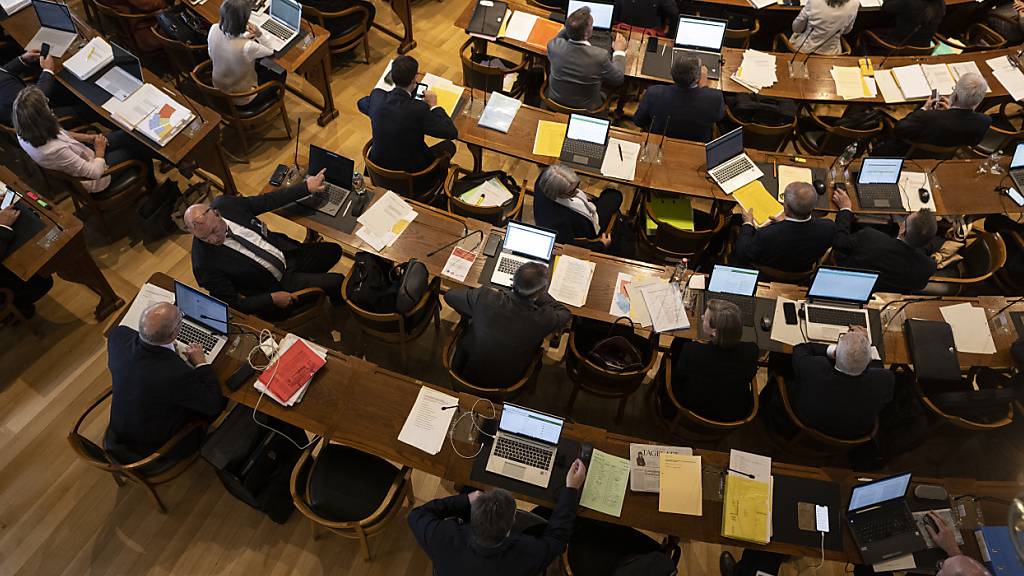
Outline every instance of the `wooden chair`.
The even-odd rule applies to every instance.
[[[909,148],[905,155],[905,159],[931,159],[942,160],[955,158],[962,146],[940,146],[922,142],[909,142]]]
[[[561,556],[560,568],[562,576],[591,576],[596,573],[601,574],[610,574],[605,563],[612,564],[625,564],[635,557],[653,552],[661,552],[677,566],[682,553],[678,537],[666,536],[660,543],[644,532],[631,527],[581,517],[576,520],[573,528],[571,538]]]
[[[557,0],[526,0],[528,5],[536,7],[553,12],[565,12],[565,7],[563,3]]]
[[[151,30],[161,47],[171,66],[176,84],[180,90],[184,90],[186,83],[190,80],[191,72],[200,64],[209,60],[208,44],[187,44],[176,39],[168,37],[160,30],[159,26],[153,25]]]
[[[809,455],[830,456],[836,454],[843,453],[872,442],[877,435],[879,428],[877,417],[871,432],[868,435],[852,439],[844,439],[828,435],[804,424],[796,415],[792,407],[784,379],[780,376],[776,376],[777,391],[787,416],[797,429],[797,433],[791,438],[782,442],[786,450],[793,450],[799,452],[805,452]],[[772,436],[779,440],[778,436],[773,431]]]
[[[798,47],[793,45],[790,40],[789,36],[784,33],[779,33],[773,38],[772,45],[772,52],[795,53]],[[852,52],[852,48],[844,37],[840,36],[841,51],[839,56],[850,55]]]
[[[593,116],[602,116],[606,114],[610,107],[611,97],[606,95],[601,105],[596,109],[591,110],[571,107],[561,104],[549,98],[547,94],[548,86],[548,78],[545,77],[540,93],[542,108],[565,114],[577,114]]]
[[[528,385],[532,385],[539,371],[544,353],[544,348],[539,348],[523,376],[508,387],[496,388],[470,382],[458,374],[452,366],[459,339],[461,338],[465,330],[464,322],[460,322],[456,327],[449,342],[445,347],[442,359],[444,367],[448,373],[452,388],[457,391],[464,391],[479,397],[487,398],[495,402],[503,402],[507,399],[514,398],[524,391]]]
[[[156,15],[163,9],[146,12],[137,13],[131,12],[124,12],[118,7],[110,6],[99,0],[89,0],[97,22],[97,26],[105,37],[111,38],[125,46],[135,55],[143,54],[136,40],[136,33],[143,32],[147,29],[154,26]]]
[[[652,237],[647,233],[643,220],[635,227],[638,238],[638,244],[646,260],[662,263],[678,263],[683,257],[695,262],[704,254],[712,240],[722,233],[730,221],[729,214],[722,210],[718,210],[717,205],[707,219],[711,221],[711,226],[698,230],[683,230],[667,222],[659,220],[655,213],[651,199],[656,192],[647,192],[643,201],[643,215],[657,226]],[[698,213],[695,209],[694,214],[696,219]]]
[[[304,451],[293,469],[290,479],[290,490],[295,507],[312,522],[314,539],[318,539],[316,528],[320,525],[333,533],[359,541],[364,560],[371,560],[368,538],[385,530],[407,503],[410,508],[415,504],[411,475],[413,470],[409,466],[398,467],[386,460],[344,445],[327,442],[321,439]],[[321,443],[323,447],[315,457],[312,453]]]
[[[371,12],[372,4],[353,3],[349,8],[334,12],[325,12],[304,4],[302,9],[303,15],[306,19],[317,24],[323,28],[331,31],[328,41],[328,48],[333,55],[339,55],[348,53],[362,46],[366,65],[370,63],[370,56],[368,34],[375,15]],[[350,24],[347,29],[337,31],[333,29],[344,24]]]
[[[723,41],[723,46],[740,49],[747,49],[750,45],[751,38],[759,32],[761,26],[759,21],[756,17],[752,19],[752,26],[749,28],[743,28],[739,29],[727,27]]]
[[[365,144],[363,151],[364,164],[370,176],[371,182],[379,187],[391,190],[403,197],[427,204],[432,204],[437,201],[444,188],[447,173],[451,167],[451,159],[443,155],[437,158],[425,168],[417,172],[409,172],[386,169],[377,165],[370,160],[369,156],[372,145],[372,139]]]
[[[458,165],[452,167],[444,181],[444,191],[447,198],[447,205],[450,212],[456,215],[489,223],[495,226],[502,227],[510,220],[520,218],[522,211],[525,197],[527,193],[527,181],[523,181],[522,187],[514,204],[510,207],[502,206],[478,206],[462,201],[459,196],[454,194],[454,185],[462,177],[472,173]]]
[[[1000,268],[995,273],[992,278],[995,283],[999,288],[1001,294],[1024,294],[1024,278],[1011,274],[1004,268]],[[1004,240],[1004,246],[1011,246],[1013,252],[1019,254],[1024,254],[1024,238],[1021,234],[1014,230],[1004,230],[999,233],[1000,238]],[[1011,252],[1011,248],[1007,248],[1007,252]]]
[[[1007,254],[1006,246],[1000,234],[974,228],[972,234],[977,239],[959,253],[964,257],[954,265],[938,271],[930,279],[922,294],[942,296],[955,296],[990,278],[1005,265]]]
[[[759,397],[756,382],[752,381],[750,385],[752,397],[752,411],[740,421],[720,421],[705,417],[689,409],[676,397],[672,384],[673,359],[668,353],[662,356],[661,368],[657,374],[655,384],[652,388],[654,399],[654,409],[656,417],[671,437],[679,433],[682,437],[702,442],[717,442],[734,431],[754,420],[759,408]],[[676,415],[669,421],[662,415],[667,407],[674,409]],[[656,390],[661,390],[664,394],[658,394]]]
[[[969,25],[959,37],[951,38],[938,32],[933,36],[934,42],[939,42],[962,49],[964,53],[1000,49],[1006,47],[1008,41],[1003,36],[985,24],[974,22]]]
[[[754,264],[753,266],[760,271],[759,281],[766,282],[776,282],[792,284],[803,286],[808,284],[815,271],[814,267],[807,271],[793,272],[788,272],[771,267],[762,265]]]
[[[975,432],[986,432],[1003,428],[1012,424],[1014,413],[1014,402],[1008,402],[1006,408],[1006,414],[988,421],[974,420],[946,412],[939,406],[924,392],[919,381],[915,380],[915,386],[919,399],[933,418],[933,422],[928,432],[934,432],[937,428],[948,425],[964,430]],[[993,416],[997,415],[994,411]]]
[[[503,59],[500,60],[509,66],[506,68],[487,66],[473,60],[474,53],[473,48],[477,39],[471,37],[460,47],[460,57],[462,65],[463,83],[467,88],[481,90],[487,92],[504,92],[504,78],[511,74],[516,74],[523,71],[529,63],[529,59],[524,57],[518,65]]]
[[[310,287],[291,293],[299,305],[294,314],[283,320],[274,322],[275,326],[285,332],[292,332],[299,333],[304,327],[318,322],[321,326],[321,337],[325,339],[329,338],[332,326],[331,319],[331,308],[328,296],[323,289],[316,287]],[[319,338],[307,335],[315,342]]]
[[[725,110],[726,120],[736,125],[743,127],[743,136],[744,146],[760,150],[775,152],[781,152],[793,136],[797,123],[797,118],[793,118],[792,122],[784,125],[776,126],[765,125],[741,120],[732,113],[730,107],[726,105]]]
[[[284,83],[279,80],[265,82],[251,90],[239,92],[225,93],[212,85],[212,62],[208,60],[197,65],[191,72],[191,78],[198,88],[208,106],[217,111],[227,125],[235,130],[241,140],[244,157],[240,159],[243,163],[249,164],[250,149],[246,131],[259,127],[263,127],[273,122],[280,116],[285,128],[288,141],[292,138],[290,119],[287,114]],[[236,98],[256,97],[266,93],[274,94],[273,98],[254,108],[236,104]]]
[[[970,153],[978,157],[986,158],[994,153],[1012,150],[1017,143],[1024,139],[1024,122],[1019,105],[1013,102],[1006,102],[990,108],[985,112],[993,119],[985,135],[980,143],[969,148]],[[1016,114],[1009,114],[1008,107],[1012,104],[1018,106]]]
[[[345,277],[342,287],[342,293],[346,296],[345,301],[346,308],[350,311],[359,326],[363,339],[363,350],[360,354],[365,357],[366,336],[391,344],[399,344],[403,366],[407,366],[406,344],[422,335],[433,318],[435,327],[435,339],[440,339],[440,277],[434,277],[430,282],[428,288],[418,303],[407,313],[374,313],[361,308],[348,298],[351,273]]]
[[[156,492],[155,487],[179,477],[199,456],[199,450],[179,460],[169,461],[162,456],[171,453],[184,439],[194,433],[205,430],[208,424],[198,421],[187,424],[162,446],[147,457],[131,463],[120,463],[104,448],[83,435],[81,431],[84,422],[112,393],[112,388],[107,388],[97,399],[90,404],[78,419],[68,435],[68,440],[75,453],[87,463],[92,466],[111,473],[118,486],[123,486],[127,480],[136,483],[144,487],[161,513],[166,513],[167,509]]]
[[[868,129],[853,129],[835,125],[815,113],[813,105],[802,105],[800,109],[802,114],[798,119],[797,137],[795,142],[798,149],[802,149],[805,153],[820,156],[839,156],[851,143],[858,143],[858,150],[864,150],[863,143],[869,142],[880,135],[886,128],[885,122],[879,119],[876,127]]]
[[[870,30],[863,30],[857,38],[857,50],[859,54],[867,55],[870,54],[874,55],[885,54],[900,56],[929,56],[935,48],[931,45],[927,46],[916,46],[908,45],[898,46],[882,39],[874,32]]]
[[[70,194],[77,214],[83,209],[99,219],[104,234],[109,236],[110,227],[107,218],[107,214],[137,205],[141,198],[150,192],[148,181],[151,168],[148,162],[132,159],[107,167],[102,176],[110,176],[110,183],[105,190],[97,193],[89,192],[83,185],[85,179],[73,177],[65,173],[41,167],[42,171],[48,182],[61,183]]]

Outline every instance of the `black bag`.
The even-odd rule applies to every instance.
[[[344,297],[360,308],[371,312],[380,313],[394,311],[395,298],[397,290],[393,289],[390,276],[391,262],[384,258],[370,252],[360,251],[355,256],[348,284],[348,292]]]
[[[644,359],[641,353],[633,343],[624,335],[618,335],[612,334],[623,319],[629,322],[631,334],[635,334],[632,320],[628,317],[624,316],[619,318],[609,327],[608,336],[595,344],[587,356],[588,360],[598,366],[610,372],[622,373],[640,370],[644,365]]]
[[[879,110],[871,108],[866,108],[845,114],[836,122],[836,127],[844,128],[852,130],[869,130],[877,128],[883,120],[884,114]]]
[[[797,104],[793,99],[771,97],[745,93],[739,93],[731,97],[730,108],[734,115],[741,121],[752,122],[769,126],[780,126],[791,124],[797,116]]]
[[[425,265],[414,258],[407,262],[394,267],[392,271],[392,276],[398,284],[396,292],[395,305],[395,312],[405,314],[413,309],[427,291],[428,279],[429,274]]]
[[[202,45],[207,43],[207,38],[210,26],[191,12],[183,5],[176,5],[161,11],[156,16],[157,25],[163,35],[191,45]]]
[[[135,211],[141,222],[143,233],[148,240],[159,240],[171,233],[179,231],[178,227],[174,222],[172,218],[177,202],[181,195],[177,184],[174,181],[167,179],[143,199]]]

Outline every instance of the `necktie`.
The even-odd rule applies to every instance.
[[[272,253],[253,243],[241,236],[233,233],[229,230],[226,237],[233,240],[246,249],[275,268],[277,272],[276,277],[281,278],[286,268],[285,263],[283,262]]]

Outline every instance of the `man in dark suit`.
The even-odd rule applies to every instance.
[[[623,83],[626,54],[626,40],[620,33],[613,39],[611,59],[605,49],[591,45],[589,41],[593,33],[593,18],[588,7],[583,6],[567,16],[563,30],[547,44],[547,53],[550,64],[550,75],[548,83],[547,97],[561,105],[574,108],[593,110],[600,108],[604,101],[601,89],[602,83],[611,86],[619,86]]]
[[[340,259],[343,250],[337,244],[322,242],[301,244],[280,233],[270,232],[257,216],[281,208],[307,196],[324,191],[324,171],[297,184],[258,196],[219,196],[211,205],[197,204],[189,207],[184,214],[185,224],[193,234],[192,255],[193,272],[199,284],[214,296],[240,312],[257,315],[269,321],[277,321],[287,318],[295,311],[296,300],[292,293],[306,288],[317,287],[323,289],[335,304],[341,303],[342,274],[328,272]]]
[[[13,291],[14,297],[14,306],[26,319],[35,316],[35,302],[42,298],[53,286],[52,277],[46,276],[34,275],[26,281],[20,278],[4,266],[0,265],[0,288],[7,288]],[[21,212],[13,207],[9,207],[0,211],[0,261],[6,258],[10,245],[15,237],[14,229]]]
[[[219,383],[200,346],[193,344],[184,349],[185,361],[177,353],[175,343],[182,321],[181,312],[172,304],[164,302],[151,305],[140,315],[138,331],[125,326],[114,327],[108,334],[108,366],[112,379],[112,397],[109,425],[104,440],[106,448],[125,462],[138,460],[154,452],[190,422],[201,420],[212,421],[222,412],[226,402],[220,391]],[[173,460],[195,452],[202,442],[203,434],[187,437],[168,457]]]
[[[679,9],[675,0],[649,0],[645,1],[629,0],[615,0],[615,22],[625,24],[636,29],[640,28],[655,31],[664,36],[673,33],[678,23],[679,15]],[[638,31],[634,30],[634,34]]]
[[[416,540],[433,562],[434,573],[438,576],[535,576],[544,572],[549,564],[561,554],[570,539],[575,519],[579,492],[586,477],[586,467],[578,458],[567,472],[565,486],[558,493],[554,509],[542,534],[538,536],[512,532],[517,504],[511,494],[500,488],[485,492],[476,491],[467,495],[457,495],[434,500],[412,510],[408,516],[408,523]]]
[[[936,235],[937,229],[936,219],[932,211],[925,209],[910,214],[900,226],[898,236],[894,238],[875,228],[863,227],[856,232],[850,231],[854,218],[850,199],[846,192],[838,188],[833,191],[833,200],[840,210],[836,217],[836,232],[833,242],[834,255],[837,263],[845,267],[872,270],[880,272],[875,291],[907,294],[922,290],[936,270],[936,264],[926,251]]]
[[[438,106],[436,94],[427,89],[421,100],[414,98],[418,75],[418,62],[410,56],[400,56],[392,63],[390,75],[395,87],[389,91],[374,89],[369,95],[358,100],[358,109],[371,119],[373,144],[368,158],[375,164],[389,170],[415,172],[425,169],[440,156],[454,157],[457,148],[451,140],[458,137],[458,130],[444,109]],[[428,148],[423,136],[430,136],[444,140]]]
[[[712,139],[714,125],[725,116],[725,104],[721,91],[708,87],[707,69],[696,56],[686,53],[674,61],[671,70],[674,85],[653,85],[646,90],[634,116],[634,124],[652,133],[674,138],[707,143]]]
[[[472,289],[461,287],[450,290],[445,296],[445,302],[461,315],[466,326],[458,344],[453,363],[455,371],[470,382],[483,386],[497,388],[511,385],[523,376],[545,337],[566,324],[571,318],[571,312],[547,293],[548,277],[546,266],[535,263],[526,263],[514,273],[512,290],[486,286]]]
[[[836,226],[831,220],[813,217],[812,213],[817,201],[817,193],[810,183],[795,182],[788,185],[784,192],[784,216],[767,221],[761,228],[756,228],[751,210],[743,209],[743,223],[733,250],[733,258],[741,264],[765,266],[786,272],[809,271],[831,246]]]
[[[45,58],[40,58],[39,49],[33,49],[9,61],[0,68],[0,122],[7,126],[12,126],[12,109],[14,101],[18,94],[26,85],[21,76],[34,68],[37,63],[41,68],[35,85],[49,98],[52,94],[55,81],[54,76],[56,65],[54,57],[50,54]],[[57,113],[58,117],[64,114]]]

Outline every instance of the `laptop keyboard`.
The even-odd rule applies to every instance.
[[[498,271],[505,274],[514,275],[518,268],[528,261],[505,255],[503,255],[500,259],[497,266]]]
[[[262,29],[283,40],[287,39],[292,35],[292,30],[273,19],[267,19],[261,26]]]
[[[217,343],[218,339],[212,336],[211,334],[192,325],[187,323],[182,323],[176,340],[182,344],[189,345],[194,343],[201,345],[205,353],[209,354]]]
[[[589,158],[602,158],[604,154],[605,145],[582,140],[575,140],[565,139],[563,147],[563,152],[567,152],[573,155],[585,156]]]
[[[496,441],[497,443],[495,448],[494,455],[500,457],[529,466],[546,470],[548,467],[553,451],[531,444],[524,443],[508,436],[499,436]]]
[[[902,203],[898,184],[870,184],[857,186],[857,190],[858,198],[862,207],[900,207]]]
[[[716,293],[708,293],[707,300],[722,300],[735,304],[740,310],[743,326],[754,326],[754,320],[755,298],[751,296],[744,296],[735,294],[714,292]]]
[[[911,519],[904,515],[879,515],[869,518],[858,518],[856,522],[856,529],[861,541],[861,546],[890,538],[896,535],[914,531],[916,527]]]
[[[746,156],[740,156],[732,160],[711,170],[712,175],[720,182],[725,182],[753,168],[753,166]]]
[[[814,323],[841,326],[849,326],[853,325],[867,327],[866,320],[866,315],[861,311],[850,311],[836,308],[818,307],[808,305],[806,308],[808,321]]]

